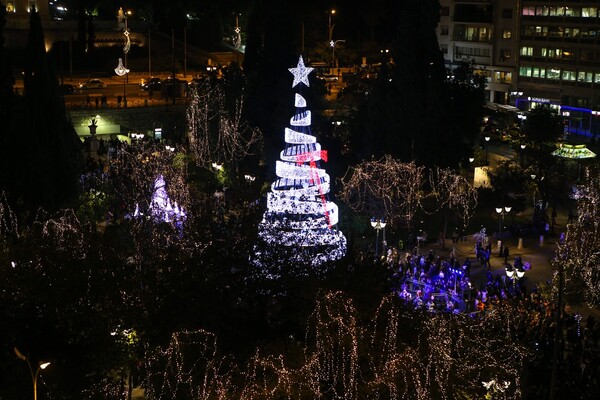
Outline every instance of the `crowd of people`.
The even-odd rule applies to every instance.
[[[398,251],[394,247],[388,250],[385,263],[393,269],[395,290],[403,300],[413,302],[416,307],[424,307],[431,311],[462,312],[468,313],[482,311],[493,303],[524,292],[524,287],[517,278],[511,279],[505,274],[493,275],[490,268],[491,244],[478,241],[474,250],[475,258],[466,257],[461,261],[453,249],[448,258],[441,257],[433,250],[428,250],[426,254],[421,254],[416,247],[412,252],[408,252],[401,258]],[[524,264],[520,257],[516,257],[513,264],[508,263],[508,254],[507,247],[502,246],[498,256],[505,257],[505,268],[523,270]],[[486,283],[476,285],[471,278],[471,271],[473,267],[482,268]]]
[[[556,305],[545,300],[536,288],[528,292],[521,279],[512,279],[505,273],[493,275],[490,266],[490,257],[503,257],[506,269],[528,270],[531,264],[515,256],[513,263],[508,263],[508,249],[501,244],[493,253],[489,242],[476,237],[477,242],[472,252],[461,260],[456,256],[454,247],[447,258],[439,256],[434,250],[427,250],[422,254],[417,247],[401,256],[397,249],[390,248],[382,262],[393,270],[394,290],[403,301],[416,307],[435,312],[468,313],[474,316],[504,304],[510,304],[515,307],[517,322],[516,335],[534,350],[534,365],[528,378],[528,389],[523,398],[548,399],[550,388],[548,381],[551,374],[556,329],[560,329],[558,336],[561,350],[558,354],[558,373],[557,390],[561,397],[568,394],[578,399],[595,398],[600,388],[600,324],[591,314],[585,317],[565,307],[559,320]],[[484,282],[477,284],[470,279],[473,268],[481,268]]]

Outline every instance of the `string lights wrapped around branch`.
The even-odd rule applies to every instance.
[[[421,207],[425,180],[424,175],[425,167],[417,166],[414,162],[408,163],[403,163],[387,155],[380,160],[367,161],[350,168],[342,180],[341,196],[352,209],[361,212],[372,212],[373,204],[380,211],[382,210],[391,222],[399,222],[410,227],[416,213]]]
[[[232,108],[227,108],[227,100],[220,83],[214,83],[207,80],[199,85],[196,89],[192,90],[191,101],[187,111],[188,134],[191,151],[198,165],[208,167],[215,162],[220,164],[240,160],[249,155],[253,155],[262,139],[262,135],[258,129],[250,127],[242,118],[243,108],[243,96],[235,100]]]

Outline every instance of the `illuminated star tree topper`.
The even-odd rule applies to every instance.
[[[294,76],[292,87],[294,87],[300,83],[304,83],[308,88],[309,86],[308,75],[315,69],[311,67],[305,67],[302,56],[300,56],[298,61],[297,68],[289,68],[289,70]]]

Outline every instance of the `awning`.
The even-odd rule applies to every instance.
[[[565,158],[574,159],[581,159],[592,158],[596,157],[596,154],[587,148],[584,144],[578,145],[572,145],[562,143],[558,144],[558,148],[552,153],[552,155]]]

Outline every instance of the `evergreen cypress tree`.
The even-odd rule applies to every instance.
[[[18,154],[24,170],[20,171],[22,181],[15,183],[26,203],[32,206],[42,206],[49,209],[54,209],[66,204],[76,196],[79,175],[83,161],[80,141],[67,116],[57,79],[46,53],[44,37],[40,18],[38,12],[34,11],[30,13],[30,26],[28,42],[25,54],[24,77],[24,109],[18,125],[18,136],[21,143],[17,143],[15,147],[24,150],[29,157]]]
[[[383,66],[375,89],[367,105],[364,129],[368,137],[377,138],[369,144],[375,157],[389,154],[404,161],[415,161],[419,164],[435,164],[442,160],[448,141],[446,127],[447,117],[446,113],[448,97],[445,82],[446,75],[442,53],[439,48],[435,31],[439,17],[439,2],[435,0],[424,0],[412,2],[403,2],[397,5],[397,30],[391,49],[394,63]]]
[[[6,16],[6,7],[0,2],[0,121],[2,121],[0,124],[0,192],[6,188],[8,176],[7,171],[8,152],[10,147],[8,141],[8,126],[12,114],[13,96],[13,89],[14,79],[12,75],[12,69],[9,63],[4,44],[5,40],[3,34],[3,30],[6,23],[5,14]]]
[[[3,30],[6,23],[6,9],[4,5],[0,3],[0,108],[0,112],[4,112],[9,108],[12,101],[14,80],[12,73],[12,69],[8,59],[8,56],[4,47],[5,40],[3,34]],[[6,114],[2,114],[3,118]]]

